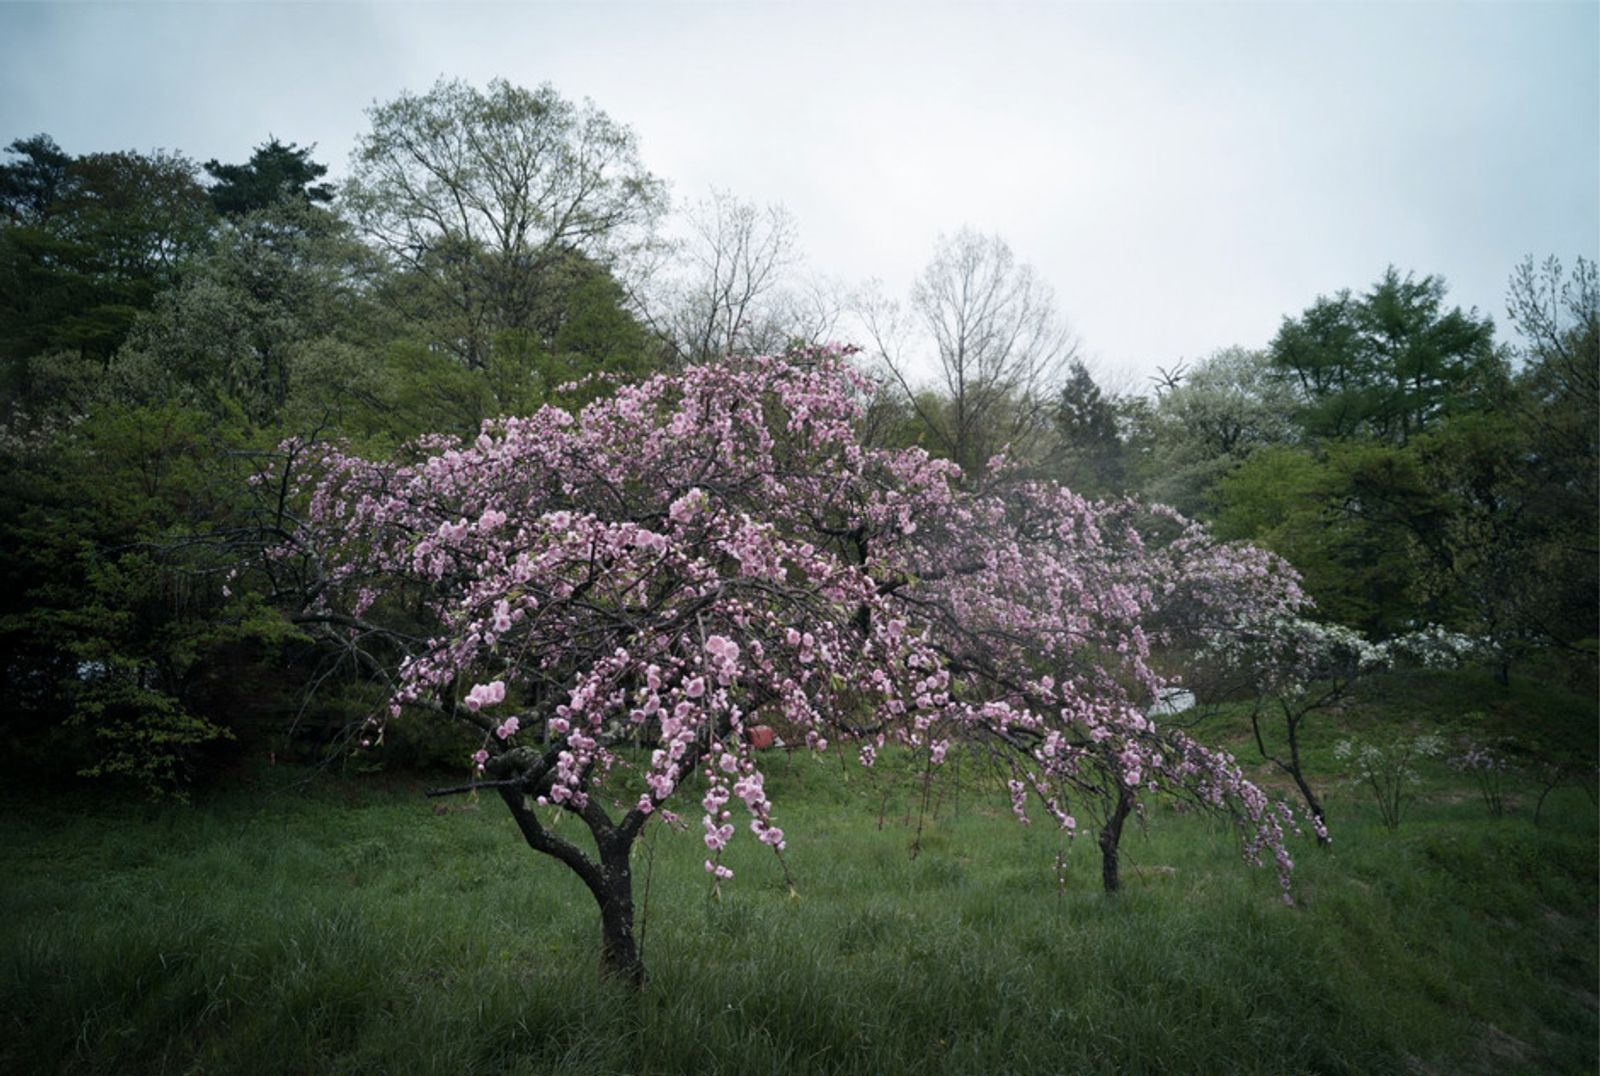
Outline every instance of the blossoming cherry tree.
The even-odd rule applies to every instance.
[[[868,448],[855,432],[870,387],[834,352],[703,365],[624,387],[574,414],[556,407],[487,423],[475,441],[424,438],[399,460],[372,461],[323,445],[283,500],[307,504],[268,566],[309,580],[301,617],[394,679],[389,714],[417,706],[466,725],[478,735],[476,787],[495,787],[529,845],[575,871],[601,910],[603,967],[636,983],[645,977],[634,933],[630,848],[651,820],[672,815],[685,783],[697,786],[706,869],[715,885],[733,876],[723,854],[741,824],[780,858],[786,843],[751,734],[762,723],[815,750],[854,742],[865,760],[891,742],[940,762],[954,742],[994,749],[1011,769],[1012,807],[1024,822],[1035,800],[1056,824],[1072,830],[1080,800],[1119,820],[1146,790],[1186,795],[1238,818],[1252,858],[1270,850],[1287,884],[1286,811],[1249,783],[1232,759],[1155,725],[1143,712],[1167,682],[1152,669],[1151,646],[1300,603],[1292,572],[1259,550],[1223,545],[1173,514],[1128,503],[1094,504],[1053,485],[1008,480],[1003,461],[979,477],[917,451]],[[589,852],[547,826],[540,812],[554,809],[579,818],[595,840]]]

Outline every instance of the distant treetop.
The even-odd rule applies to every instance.
[[[249,161],[243,164],[224,164],[213,158],[204,164],[204,170],[215,181],[209,189],[210,198],[217,212],[225,216],[235,216],[262,209],[293,199],[301,199],[309,203],[329,203],[334,199],[334,185],[318,182],[328,171],[327,166],[313,161],[310,156],[316,146],[300,147],[291,142],[286,144],[273,137],[255,149]]]

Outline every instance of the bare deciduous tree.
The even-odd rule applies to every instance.
[[[913,287],[908,309],[886,300],[875,290],[867,291],[857,306],[866,331],[891,382],[902,391],[935,448],[956,461],[976,479],[994,453],[1007,446],[1026,457],[1050,434],[1055,388],[1076,347],[1057,310],[1052,290],[1028,265],[1019,263],[1003,239],[964,229],[953,236],[940,238],[933,258]],[[914,358],[924,350],[932,355],[932,382],[919,381],[914,372]]]
[[[686,364],[713,360],[727,355],[776,352],[789,342],[788,274],[799,262],[796,224],[787,210],[776,204],[761,206],[741,200],[729,191],[713,188],[708,197],[689,206],[684,215],[688,235],[677,243],[675,264],[650,301],[639,304],[649,312],[649,319],[670,343],[677,359]]]
[[[842,341],[841,323],[845,317],[848,305],[847,288],[837,279],[821,275],[806,275],[786,288],[781,298],[780,317],[787,344],[805,347],[817,347]]]
[[[1531,256],[1517,266],[1511,278],[1507,298],[1508,317],[1525,339],[1531,366],[1541,367],[1540,393],[1547,399],[1563,395],[1591,414],[1600,411],[1600,276],[1594,262],[1580,257],[1570,275],[1553,255],[1537,266]]]

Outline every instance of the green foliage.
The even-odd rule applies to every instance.
[[[32,359],[48,352],[67,351],[106,362],[123,340],[138,314],[177,279],[185,259],[206,246],[211,220],[210,208],[191,161],[175,154],[97,153],[69,158],[46,135],[13,142],[7,151],[17,159],[0,167],[0,196],[5,217],[0,229],[0,353],[6,391],[15,398],[39,400],[32,376]]]
[[[87,733],[93,740],[86,765],[78,771],[79,776],[115,778],[153,794],[182,791],[189,778],[188,768],[200,749],[232,734],[208,719],[188,712],[172,695],[144,684],[149,670],[128,654],[112,653],[108,662],[81,662],[79,668],[80,683],[68,694],[71,706],[65,726]]]
[[[1440,277],[1401,276],[1392,266],[1370,291],[1356,299],[1347,290],[1332,298],[1322,297],[1298,319],[1286,319],[1269,349],[1273,364],[1296,389],[1301,401],[1299,421],[1310,436],[1331,438],[1370,437],[1399,444],[1427,430],[1448,415],[1483,405],[1477,401],[1505,380],[1504,360],[1494,351],[1492,322],[1460,309],[1442,310],[1446,285]]]
[[[649,372],[661,352],[658,344],[626,307],[624,292],[613,277],[594,263],[574,256],[564,262],[562,270],[546,288],[538,327],[531,330],[508,330],[499,334],[484,366],[483,378],[491,403],[485,417],[529,413],[553,399],[559,387],[591,375],[628,380]],[[562,399],[564,405],[578,404],[605,391],[603,382],[583,391],[580,399]]]
[[[1402,631],[1417,614],[1408,592],[1411,564],[1406,543],[1372,524],[1351,499],[1350,488],[1359,475],[1383,474],[1395,464],[1391,450],[1381,445],[1343,445],[1323,458],[1302,447],[1263,448],[1218,480],[1213,489],[1213,516],[1218,533],[1226,538],[1251,540],[1284,556],[1301,572],[1305,586],[1324,617],[1382,637]]]
[[[392,340],[362,374],[360,385],[345,393],[336,421],[344,431],[355,436],[386,438],[390,445],[426,432],[474,434],[485,419],[510,414],[526,414],[551,401],[558,387],[596,373],[611,379],[633,379],[654,368],[661,352],[658,343],[626,308],[622,288],[610,274],[593,263],[574,257],[550,284],[539,326],[528,329],[507,329],[499,332],[477,366],[465,365],[450,349],[433,346],[414,336]],[[610,380],[593,383],[574,397],[562,397],[564,405],[577,405],[609,390]],[[410,287],[405,277],[385,284],[391,302],[403,301]]]
[[[7,585],[0,599],[0,646],[8,688],[7,739],[46,776],[64,771],[121,778],[150,794],[183,790],[207,748],[217,745],[244,714],[274,698],[233,666],[241,660],[265,663],[283,636],[282,621],[248,599],[223,600],[223,579],[233,563],[224,535],[242,499],[242,470],[218,465],[247,444],[236,427],[220,426],[203,413],[169,405],[155,409],[101,407],[73,426],[9,445],[3,470],[3,497],[13,509],[0,524],[0,570]]]
[[[374,763],[391,770],[408,773],[445,772],[456,774],[462,771],[462,760],[468,758],[481,744],[481,737],[474,737],[460,723],[437,721],[432,715],[406,709],[399,717],[387,719],[383,728],[382,741],[372,753]],[[364,717],[372,712],[370,707],[356,717]],[[365,761],[359,755],[356,761]]]
[[[1118,400],[1105,394],[1081,361],[1075,359],[1070,365],[1066,379],[1058,395],[1055,413],[1055,442],[1044,464],[1051,476],[1076,492],[1088,496],[1108,496],[1125,492],[1128,480],[1128,451],[1123,439]]]
[[[332,185],[318,182],[328,171],[327,166],[311,160],[312,147],[298,147],[293,143],[283,144],[275,137],[255,148],[249,161],[243,164],[224,164],[215,159],[205,162],[204,169],[214,182],[207,192],[217,213],[224,216],[238,216],[271,208],[285,202],[302,202],[308,205],[331,202],[335,194]]]
[[[1259,449],[1289,445],[1300,440],[1290,420],[1295,400],[1285,384],[1274,376],[1266,354],[1233,347],[1217,352],[1185,373],[1178,382],[1160,393],[1144,424],[1151,451],[1143,466],[1148,473],[1144,491],[1153,499],[1196,515],[1207,509],[1207,491]]]
[[[308,149],[271,139],[240,165],[207,162],[214,186],[201,188],[193,163],[177,155],[95,154],[74,158],[43,136],[14,143],[0,171],[0,454],[0,489],[12,513],[0,523],[0,572],[9,586],[0,603],[0,648],[13,703],[3,729],[16,761],[32,756],[37,777],[76,772],[117,779],[150,792],[180,791],[237,735],[237,747],[280,742],[298,710],[286,700],[305,678],[320,681],[333,714],[360,680],[336,661],[330,678],[317,655],[286,668],[287,626],[253,594],[222,598],[223,580],[260,544],[245,478],[285,436],[346,438],[384,449],[425,432],[474,433],[485,417],[535,410],[559,384],[594,372],[632,377],[652,365],[659,348],[627,310],[623,290],[604,265],[551,232],[533,267],[518,261],[517,316],[493,333],[477,367],[438,344],[427,276],[417,265],[396,270],[321,205],[332,195]],[[632,136],[588,110],[572,110],[565,120],[586,122],[579,145],[619,147]],[[549,190],[572,193],[580,217],[592,206],[561,175]],[[423,761],[434,748],[395,751],[395,759]],[[652,191],[612,193],[644,201]],[[270,715],[276,734],[257,727]]]
[[[362,284],[373,270],[371,255],[334,216],[291,200],[229,221],[218,228],[212,250],[194,262],[181,284],[163,295],[154,310],[140,319],[110,367],[106,393],[115,399],[146,404],[181,403],[226,416],[236,411],[258,425],[285,421],[312,427],[326,423],[370,377],[368,351],[394,334]]]
[[[659,344],[626,308],[626,296],[615,278],[592,264],[577,262],[573,282],[564,290],[564,301],[551,323],[550,338],[551,363],[540,373],[546,385],[552,388],[570,380],[596,372],[632,378],[650,372],[661,350]]]
[[[41,134],[15,140],[6,149],[16,159],[0,167],[0,211],[11,224],[27,224],[42,220],[61,199],[68,184],[73,160],[48,135]]]
[[[399,341],[387,348],[382,357],[381,379],[376,386],[378,406],[352,416],[342,424],[349,432],[384,433],[393,445],[426,431],[466,434],[476,431],[483,419],[497,414],[493,390],[482,372],[465,368],[453,357],[412,341]]]
[[[1261,541],[1297,564],[1326,616],[1382,636],[1432,621],[1490,639],[1504,670],[1539,647],[1557,645],[1575,653],[1600,614],[1595,540],[1600,536],[1600,294],[1591,265],[1581,261],[1569,280],[1553,259],[1537,270],[1530,259],[1512,280],[1511,312],[1529,343],[1523,367],[1513,377],[1488,321],[1443,308],[1443,281],[1388,273],[1368,294],[1321,299],[1299,319],[1287,319],[1270,351],[1278,388],[1298,399],[1303,440],[1235,463],[1222,455],[1208,494],[1218,526],[1231,537]],[[1174,414],[1178,421],[1157,433],[1157,459],[1208,425],[1195,414]],[[1169,463],[1156,474],[1183,475]],[[1201,485],[1204,473],[1182,477]]]
[[[560,293],[576,259],[609,268],[621,255],[648,242],[665,205],[664,186],[641,165],[633,132],[587,102],[574,106],[547,84],[531,91],[496,79],[483,90],[443,78],[424,95],[408,94],[369,110],[373,128],[359,140],[344,200],[364,234],[391,256],[402,280],[404,307],[427,342],[474,368],[482,367],[502,332],[534,331],[549,348],[552,334],[547,318],[552,292]]]
[[[1576,654],[1600,622],[1600,577],[1597,573],[1596,545],[1600,545],[1600,276],[1594,263],[1580,258],[1569,275],[1553,257],[1536,270],[1530,257],[1514,274],[1508,299],[1511,317],[1526,341],[1525,364],[1517,380],[1516,416],[1521,436],[1511,469],[1521,492],[1522,518],[1535,529],[1531,546],[1545,601],[1536,629]],[[1587,650],[1592,668],[1593,646]]]
[[[1282,554],[1299,568],[1325,615],[1383,637],[1426,622],[1444,624],[1491,640],[1507,664],[1552,641],[1569,646],[1589,633],[1596,619],[1595,507],[1566,478],[1571,460],[1551,452],[1542,427],[1515,403],[1503,413],[1464,413],[1403,445],[1371,440],[1325,442],[1319,447],[1262,450],[1217,481],[1211,491],[1215,524],[1228,537],[1256,540]]]
[[[1392,831],[1398,828],[1406,809],[1415,800],[1415,788],[1422,783],[1417,767],[1425,760],[1439,757],[1444,751],[1444,741],[1437,734],[1425,733],[1417,736],[1393,736],[1379,742],[1345,739],[1335,747],[1335,757],[1347,763],[1354,770],[1355,778],[1372,796],[1385,826]]]
[[[1595,504],[1582,505],[1551,467],[1537,428],[1515,413],[1464,417],[1419,440],[1416,447],[1419,488],[1410,501],[1426,507],[1426,516],[1412,515],[1405,521],[1416,536],[1418,586],[1453,605],[1456,622],[1496,643],[1506,663],[1518,658],[1539,643],[1575,641],[1588,635],[1595,624],[1598,577],[1591,545],[1596,532]]]

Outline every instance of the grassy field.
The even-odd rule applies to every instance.
[[[1018,827],[999,798],[946,784],[913,856],[918,796],[834,759],[775,761],[771,784],[799,893],[791,895],[770,852],[744,837],[730,851],[737,879],[711,900],[698,833],[659,831],[640,845],[636,868],[651,986],[638,995],[598,979],[598,915],[574,876],[526,850],[497,800],[439,806],[401,779],[324,780],[302,787],[278,767],[189,807],[10,801],[0,851],[0,1073],[674,1073],[1595,1072],[1597,1061],[1597,823],[1589,798],[1577,787],[1555,791],[1535,829],[1529,787],[1513,783],[1508,817],[1491,818],[1469,783],[1438,765],[1400,831],[1384,830],[1359,789],[1339,784],[1326,748],[1348,729],[1370,729],[1383,712],[1434,723],[1428,705],[1455,692],[1475,701],[1489,732],[1515,719],[1594,734],[1594,706],[1524,688],[1489,696],[1473,681],[1396,681],[1311,730],[1310,747],[1337,837],[1332,850],[1297,844],[1296,908],[1281,905],[1272,873],[1243,865],[1230,832],[1213,819],[1157,807],[1126,841],[1126,892],[1104,897],[1091,841],[1069,846],[1048,826]],[[1215,734],[1237,738],[1239,714],[1221,714]],[[1066,886],[1057,885],[1056,854],[1066,849]]]

